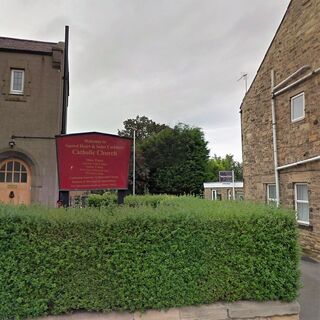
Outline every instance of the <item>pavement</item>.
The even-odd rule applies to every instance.
[[[301,261],[302,283],[303,286],[300,290],[300,295],[298,300],[300,304],[301,309],[300,316],[300,320],[320,320],[320,263],[317,262],[307,257],[303,257]]]

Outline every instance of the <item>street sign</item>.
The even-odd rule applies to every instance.
[[[233,181],[233,171],[219,171],[219,182],[232,183]]]

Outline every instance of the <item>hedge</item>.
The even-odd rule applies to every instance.
[[[126,197],[125,198],[124,204],[130,206],[128,207],[133,207],[150,206],[154,208],[158,207],[160,205],[167,205],[174,204],[180,201],[179,197],[171,195],[167,195],[163,194],[164,195],[130,195]],[[180,198],[185,200],[185,197]]]
[[[117,195],[114,193],[106,193],[102,195],[98,194],[90,194],[88,197],[88,204],[90,207],[94,207],[98,208],[103,207],[111,207],[116,205],[117,203]]]
[[[157,309],[211,303],[218,301],[257,300],[276,300],[291,301],[296,298],[299,286],[297,231],[294,213],[251,204],[234,202],[224,203],[184,197],[175,200],[171,206],[160,205],[156,208],[146,206],[137,208],[122,207],[114,209],[112,214],[105,214],[104,209],[50,209],[39,207],[20,207],[0,206],[0,319],[21,319],[49,314],[58,314],[80,310],[96,311]]]
[[[131,207],[150,206],[155,208],[161,204],[169,204],[173,201],[180,201],[175,199],[179,198],[178,197],[170,195],[129,195],[124,198],[124,205]],[[117,203],[117,195],[114,193],[106,193],[102,195],[97,194],[93,194],[89,195],[88,200],[88,205],[91,207],[101,208],[104,207],[114,207]]]

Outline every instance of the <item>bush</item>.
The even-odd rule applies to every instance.
[[[179,197],[168,195],[130,195],[126,197],[124,202],[126,206],[133,207],[150,206],[154,208],[158,207],[161,204],[165,205],[164,204],[168,205],[170,203],[174,203],[177,199]]]
[[[165,204],[168,205],[175,202],[178,197],[170,195],[127,195],[124,200],[124,205],[131,207],[151,206],[151,207],[155,208],[161,204]],[[97,208],[104,207],[111,207],[117,204],[117,195],[115,194],[106,193],[102,195],[95,194],[91,194],[88,198],[88,203],[89,207],[93,207]]]
[[[155,209],[150,206],[131,208],[125,206],[114,209],[117,213],[112,215],[105,214],[109,209],[48,209],[40,207],[19,207],[0,206],[0,319],[16,319],[69,312],[80,309],[101,311],[120,310],[143,310],[151,308],[165,308],[225,301],[248,300],[278,300],[290,301],[296,298],[299,285],[297,231],[294,213],[251,204],[231,202],[227,203],[207,201],[194,198],[183,197],[172,200],[173,206],[160,205]]]
[[[89,207],[94,207],[98,208],[103,207],[112,207],[116,205],[117,203],[117,195],[113,193],[106,193],[102,195],[98,194],[90,194],[88,197],[88,203]]]

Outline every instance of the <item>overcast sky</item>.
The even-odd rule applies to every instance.
[[[237,81],[243,72],[248,73],[248,84],[252,81],[288,5],[290,0],[86,0],[1,0],[1,14],[0,24],[1,36],[49,41],[64,41],[64,25],[70,25],[70,101],[68,115],[68,133],[90,131],[99,131],[109,133],[117,133],[117,129],[121,129],[124,120],[144,115],[159,123],[165,123],[173,126],[180,122],[202,128],[208,141],[211,154],[223,156],[228,153],[234,154],[237,160],[241,160],[241,140],[239,108],[245,91],[244,81]]]

